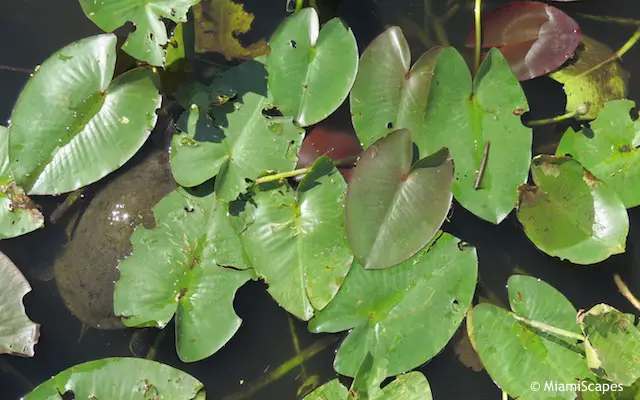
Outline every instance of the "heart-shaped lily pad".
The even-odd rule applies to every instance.
[[[580,329],[576,320],[577,312],[570,302],[558,291],[546,283],[534,278],[525,276],[511,276],[508,281],[509,302],[514,313],[487,303],[482,303],[474,307],[467,319],[467,328],[470,339],[491,378],[507,393],[514,398],[533,399],[575,399],[576,391],[569,389],[565,391],[545,390],[546,381],[564,385],[575,384],[577,380],[592,376],[588,370],[585,359],[576,340],[539,331],[516,319],[513,314],[570,332],[580,337]],[[540,385],[537,392],[533,381]]]
[[[360,158],[351,179],[347,196],[347,233],[350,245],[356,258],[365,269],[379,269],[391,267],[406,260],[415,254],[431,240],[442,225],[450,207],[452,198],[451,187],[453,176],[453,166],[446,149],[425,158],[412,165],[413,151],[410,131],[404,129],[390,133],[367,149]]]
[[[640,153],[637,149],[640,145],[640,121],[630,119],[630,112],[635,104],[630,100],[614,100],[606,104],[599,114],[597,119],[577,132],[570,128],[564,133],[556,151],[556,155],[563,155],[570,154],[595,176],[604,182],[616,192],[628,209],[640,205]]]
[[[30,232],[43,226],[44,224],[44,218],[37,206],[14,181],[9,162],[8,146],[9,142],[9,131],[5,126],[0,126],[0,239],[16,237]]]
[[[360,69],[350,99],[354,127],[365,148],[391,130],[408,128],[422,158],[444,147],[449,149],[455,165],[455,177],[452,188],[456,200],[474,214],[490,222],[499,223],[511,212],[517,201],[517,187],[526,181],[531,157],[532,133],[521,121],[520,115],[529,109],[522,88],[498,50],[492,49],[488,54],[474,80],[465,61],[454,48],[435,48],[422,55],[410,70],[408,44],[398,27],[392,27],[375,39],[363,53]]]
[[[474,293],[477,275],[477,258],[475,248],[468,246],[452,235],[443,232],[433,244],[398,266],[382,270],[366,270],[358,262],[354,262],[344,284],[334,299],[324,310],[318,311],[308,325],[311,332],[336,332],[350,330],[349,334],[338,350],[333,366],[339,374],[354,377],[367,354],[371,352],[374,357],[388,359],[386,375],[391,376],[408,371],[424,363],[436,355],[451,338],[463,319]]]
[[[312,317],[315,309],[323,309],[333,299],[344,280],[354,259],[346,240],[344,207],[346,183],[329,158],[325,156],[317,160],[295,191],[286,183],[269,190],[259,191],[252,199],[253,204],[248,204],[244,217],[247,225],[241,235],[245,251],[256,271],[269,285],[268,291],[279,304],[300,319],[307,320]]]
[[[636,317],[632,314],[625,314],[606,304],[599,304],[579,315],[579,321],[586,338],[585,342],[587,359],[590,369],[597,375],[607,380],[627,386],[631,385],[640,378],[640,365],[637,360],[640,355],[640,331],[634,323]]]
[[[559,67],[573,55],[581,39],[581,31],[577,23],[561,10],[544,3],[532,1],[513,1],[483,15],[481,23],[482,29],[482,48],[498,47],[508,61],[515,75],[521,80],[526,80],[545,75]],[[473,47],[475,43],[475,31],[471,31],[466,43],[467,47]]]
[[[452,80],[452,84],[470,87],[470,76],[465,63],[454,65],[456,60],[449,61],[458,53],[452,48],[437,48],[425,53],[411,67],[411,56],[408,44],[400,28],[395,25],[378,36],[364,51],[361,57],[357,77],[350,95],[350,103],[353,123],[359,138],[365,149],[391,131],[405,127],[411,132],[420,152],[421,157],[428,155],[424,143],[431,129],[424,124],[427,107],[431,106],[430,95],[434,74],[438,69],[440,74],[448,72],[452,74],[466,74],[467,80],[461,79]],[[455,68],[462,68],[457,72]]]
[[[116,36],[112,34],[102,34],[75,42],[58,51],[46,60],[28,81],[14,108],[10,125],[9,152],[11,166],[16,182],[30,194],[58,194],[71,191],[94,182],[120,167],[133,156],[147,139],[157,120],[156,109],[160,106],[161,98],[156,86],[156,76],[151,70],[144,68],[133,69],[112,80],[116,58]]]
[[[612,255],[624,252],[629,223],[627,212],[623,203],[613,189],[584,169],[580,163],[573,158],[538,155],[532,161],[531,173],[536,186],[524,185],[519,188],[519,200],[517,216],[528,238],[541,250],[550,255],[566,259],[574,263],[589,265],[602,261]]]
[[[36,388],[24,398],[25,400],[56,399],[62,399],[61,395],[71,391],[76,399],[111,399],[126,400],[161,399],[184,400],[203,399],[203,384],[190,375],[173,367],[149,360],[134,358],[107,358],[99,360],[91,361],[74,366],[56,375]]]
[[[161,18],[166,18],[178,23],[187,21],[187,13],[190,7],[196,4],[201,0],[107,0],[103,1],[89,0],[78,0],[86,16],[104,31],[111,32],[120,27],[130,20],[137,27],[124,44],[122,49],[135,58],[154,66],[160,66],[164,65],[165,49],[168,41],[166,28]]]
[[[303,126],[311,125],[326,118],[343,103],[352,87],[356,76],[358,65],[358,50],[355,38],[351,30],[338,18],[331,19],[320,30],[318,15],[314,8],[310,7],[297,12],[282,23],[270,39],[269,44],[272,50],[267,59],[267,68],[269,72],[269,90],[273,95],[274,103],[284,115],[293,117],[296,122]]]
[[[622,68],[620,61],[607,62],[613,54],[613,50],[592,38],[583,35],[581,45],[576,53],[576,61],[549,75],[553,79],[563,84],[567,99],[566,108],[568,112],[576,111],[584,104],[588,105],[588,112],[584,114],[577,114],[574,118],[587,120],[596,118],[599,112],[608,101],[627,98],[629,73]]]
[[[174,177],[180,185],[190,187],[198,185],[216,175],[216,191],[220,197],[231,202],[248,187],[247,179],[256,179],[264,170],[285,171],[293,169],[297,161],[297,154],[303,139],[301,132],[292,122],[291,118],[266,117],[262,112],[272,104],[267,95],[266,71],[261,58],[245,62],[224,73],[210,90],[210,97],[215,99],[219,90],[236,97],[230,100],[225,99],[222,105],[212,105],[209,113],[205,107],[202,90],[194,90],[192,104],[198,105],[186,111],[178,125],[183,133],[174,136],[172,143],[171,166]]]
[[[31,321],[26,314],[22,301],[25,295],[31,291],[31,287],[21,272],[6,255],[0,252],[0,354],[13,354],[34,357],[34,346],[38,341],[40,333],[40,325]]]
[[[233,308],[234,292],[252,277],[251,271],[243,270],[248,267],[240,241],[231,222],[226,205],[217,199],[214,194],[198,193],[190,194],[180,187],[162,199],[153,209],[157,220],[155,229],[148,230],[141,226],[137,227],[131,238],[133,253],[119,264],[120,278],[115,284],[114,305],[115,314],[123,316],[123,322],[128,326],[156,326],[162,328],[176,314],[176,344],[178,355],[182,361],[191,362],[203,359],[215,353],[235,334],[241,323]]]

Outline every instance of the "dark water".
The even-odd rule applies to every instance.
[[[52,263],[65,241],[62,227],[50,225],[23,238],[1,241],[0,247],[23,271],[34,288],[25,301],[29,317],[42,325],[42,334],[33,359],[0,355],[0,399],[17,399],[36,385],[58,372],[78,363],[110,356],[130,356],[129,343],[133,330],[111,331],[90,330],[79,340],[82,324],[65,309],[53,281],[44,282],[35,278]],[[498,226],[483,222],[456,205],[452,222],[445,229],[477,246],[480,262],[480,276],[484,286],[506,302],[505,283],[515,268],[547,281],[565,294],[577,308],[587,308],[604,301],[626,312],[634,311],[617,291],[612,278],[613,273],[620,273],[632,290],[640,295],[640,274],[636,271],[640,256],[640,210],[630,210],[631,229],[627,253],[614,257],[596,266],[575,266],[544,255],[531,245],[513,217]],[[191,364],[180,363],[175,353],[172,324],[157,354],[157,360],[175,366],[192,374],[204,383],[210,399],[222,398],[244,388],[295,355],[286,314],[266,293],[261,283],[250,283],[237,293],[235,306],[244,323],[237,335],[218,353],[206,360]],[[83,15],[76,0],[3,0],[0,8],[0,64],[31,69],[56,50],[71,42],[101,32]],[[420,369],[429,380],[436,399],[476,398],[481,399],[500,398],[499,390],[484,372],[475,372],[458,361],[451,342],[441,354]],[[397,24],[401,15],[421,24],[423,1],[343,0],[340,8],[341,14],[353,28],[361,48],[384,29],[385,24]],[[524,83],[535,118],[562,113],[564,105],[560,86],[545,78]],[[636,0],[586,1],[557,5],[571,14],[578,12],[640,19],[640,6]],[[577,18],[584,32],[616,49],[632,35],[634,28],[596,22]],[[0,70],[0,120],[7,121],[16,98],[28,78],[28,74]],[[294,399],[301,381],[299,368],[255,394],[254,399]],[[267,32],[275,26],[284,9],[285,0],[246,1],[248,7],[258,13],[256,21],[261,31]],[[306,362],[305,368],[308,375],[319,374],[323,383],[336,376],[332,369],[333,347]],[[450,21],[448,33],[453,44],[458,46],[473,25],[469,11],[464,9]],[[629,98],[640,99],[640,84],[633,74],[640,61],[640,48],[634,48],[624,58],[624,65],[631,74]],[[308,334],[304,323],[295,322],[302,349],[317,341],[321,336]],[[36,198],[48,216],[56,203],[50,199]],[[411,40],[414,60],[422,49],[419,41]],[[433,0],[435,13],[444,9],[445,0]],[[540,130],[537,135],[553,136],[554,132]]]

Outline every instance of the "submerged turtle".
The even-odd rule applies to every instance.
[[[125,328],[120,319],[114,315],[113,306],[114,283],[120,277],[117,268],[118,262],[132,252],[130,237],[136,226],[142,223],[147,228],[153,228],[155,221],[152,210],[153,206],[165,196],[177,187],[170,170],[169,155],[165,146],[156,146],[146,154],[142,153],[137,155],[103,187],[98,191],[82,214],[73,232],[72,238],[54,264],[54,276],[60,293],[67,308],[87,326],[100,329],[112,329]]]

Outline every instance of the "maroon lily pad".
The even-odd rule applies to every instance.
[[[303,168],[310,167],[320,157],[325,155],[336,161],[358,156],[362,151],[362,147],[353,127],[349,112],[344,115],[338,111],[327,119],[314,126],[312,130],[308,133],[303,142],[298,155],[299,159],[296,168]],[[352,168],[347,165],[343,165],[338,168],[341,173],[348,183],[351,176]]]
[[[519,80],[526,80],[541,76],[555,70],[573,55],[581,40],[582,33],[577,23],[561,10],[544,3],[529,1],[519,1],[504,5],[485,15],[482,19],[482,48],[498,47]],[[468,47],[475,47],[475,32],[472,30],[465,44]]]

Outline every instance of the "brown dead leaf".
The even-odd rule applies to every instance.
[[[247,33],[251,29],[251,25],[255,17],[253,14],[245,12],[242,4],[236,3],[232,0],[205,0],[193,8],[195,28],[195,41],[194,45],[196,53],[205,53],[210,52],[222,54],[229,61],[236,59],[247,59],[270,53],[270,48],[264,39],[245,47],[238,39],[238,35]]]

